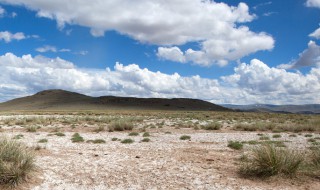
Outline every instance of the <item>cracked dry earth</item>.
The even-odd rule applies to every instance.
[[[157,130],[150,131],[150,142],[140,142],[143,138],[141,134],[135,137],[129,137],[127,132],[103,132],[97,133],[86,131],[80,133],[85,140],[94,139],[104,139],[106,144],[78,143],[72,143],[70,139],[74,132],[64,132],[65,136],[61,137],[55,136],[48,136],[48,132],[29,133],[24,130],[11,131],[6,129],[1,133],[10,138],[19,134],[25,136],[20,141],[25,143],[29,146],[39,146],[44,147],[36,153],[36,163],[38,168],[37,179],[33,183],[23,184],[23,189],[41,190],[45,189],[60,190],[91,190],[120,189],[249,189],[320,189],[320,180],[312,179],[289,179],[276,177],[264,180],[242,178],[237,173],[238,166],[237,159],[242,155],[241,151],[233,150],[227,147],[227,141],[232,140],[246,141],[259,139],[258,133],[250,132],[215,132],[197,131],[190,129],[173,130],[172,134],[164,134],[165,129],[161,131]],[[283,132],[281,140],[290,140],[290,146],[305,148],[306,140],[304,136],[298,136],[294,140]],[[111,141],[112,138],[124,139],[131,138],[136,142],[130,144],[123,144],[119,141]],[[186,141],[179,140],[180,136],[185,134],[190,135],[192,140]],[[48,143],[36,143],[41,139],[48,138]],[[244,145],[247,150],[249,145]]]

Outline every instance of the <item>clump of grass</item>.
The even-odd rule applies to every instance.
[[[320,166],[320,148],[318,147],[314,148],[313,147],[311,154],[311,163],[315,166],[319,168]]]
[[[65,134],[61,132],[57,132],[56,134],[55,132],[55,135],[60,137],[65,136]]]
[[[102,132],[106,129],[105,128],[104,126],[98,126],[97,128],[92,131],[98,133],[100,132]]]
[[[37,131],[37,127],[35,126],[27,126],[26,128],[27,132],[36,132]]]
[[[110,140],[115,141],[119,140],[117,139],[119,138],[113,138]]]
[[[290,134],[289,137],[297,137],[297,135],[295,134]]]
[[[271,137],[276,138],[280,138],[283,137],[279,134],[275,134]]]
[[[150,142],[150,139],[148,138],[144,138],[140,141],[143,142]]]
[[[0,184],[7,186],[15,186],[27,179],[27,178],[35,169],[35,161],[33,152],[29,150],[26,146],[16,141],[12,140],[5,139],[1,139],[0,142]]]
[[[168,131],[166,132],[164,133],[166,134],[172,134],[172,133]]]
[[[190,140],[191,138],[191,136],[185,135],[184,135],[180,137],[180,140]]]
[[[312,137],[314,135],[310,134],[306,134],[305,137]]]
[[[15,139],[20,139],[24,137],[24,135],[20,134],[16,135],[12,138]]]
[[[222,124],[215,122],[211,122],[213,123],[209,123],[203,126],[202,125],[202,129],[209,130],[217,130],[221,129],[222,125]]]
[[[273,145],[269,144],[264,144],[251,150],[251,156],[247,159],[242,161],[242,164],[240,168],[240,173],[245,176],[267,177],[279,174],[283,174],[289,176],[295,175],[302,163],[303,163],[304,159],[303,155],[298,152],[282,148],[278,148]]]
[[[127,135],[129,136],[138,136],[140,134],[136,132],[132,132]]]
[[[109,129],[110,132],[115,131],[119,131],[132,130],[133,128],[133,123],[130,121],[124,119],[120,119],[120,120],[115,121],[110,124]]]
[[[134,142],[134,140],[130,139],[125,139],[121,141],[121,143],[126,144],[130,144]]]
[[[147,132],[145,132],[145,134],[144,132],[142,136],[145,137],[150,137],[150,134]]]
[[[317,141],[318,140],[314,139],[311,138],[306,141],[311,142],[313,143]]]
[[[84,140],[82,136],[81,137],[79,133],[74,133],[71,139],[73,143],[78,142],[83,142]]]
[[[256,131],[260,128],[258,126],[250,124],[238,124],[234,126],[235,131],[236,130],[243,131]]]
[[[41,139],[37,142],[40,143],[47,143],[49,141],[46,139]]]
[[[259,142],[255,140],[251,140],[247,142],[249,145],[254,145],[259,144]]]
[[[261,140],[270,140],[270,137],[266,136],[262,136],[258,139]]]
[[[106,141],[102,139],[96,139],[94,140],[87,140],[87,143],[102,144],[107,142]]]
[[[243,144],[241,142],[237,141],[229,141],[228,143],[228,147],[236,150],[241,150],[243,148]]]

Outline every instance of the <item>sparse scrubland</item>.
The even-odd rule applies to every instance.
[[[316,189],[320,188],[320,132],[320,116],[313,115],[227,112],[166,111],[95,111],[67,112],[59,111],[0,113],[1,135],[0,144],[0,187],[16,187],[28,189],[70,189],[74,188],[91,189],[124,189],[129,188],[140,189],[157,187],[167,189],[183,188],[200,189],[272,189]]]

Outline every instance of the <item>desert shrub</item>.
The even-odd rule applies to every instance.
[[[191,138],[191,136],[185,135],[184,135],[180,137],[180,140],[190,140]]]
[[[121,141],[121,143],[126,144],[130,144],[134,142],[134,140],[130,139],[125,139]]]
[[[143,142],[150,142],[150,139],[148,138],[144,138],[140,141]]]
[[[96,139],[94,140],[87,140],[87,143],[102,144],[107,142],[106,141],[102,139]]]
[[[143,137],[149,137],[151,135],[147,132],[146,131],[143,135]]]
[[[59,137],[65,136],[65,134],[61,132],[58,132],[54,134],[57,136],[61,136]]]
[[[270,140],[270,137],[266,136],[262,136],[258,139],[261,140]]]
[[[40,143],[47,143],[49,141],[46,139],[41,139],[37,142]]]
[[[249,124],[238,124],[234,126],[235,131],[236,130],[243,131],[257,131],[259,127],[255,125]]]
[[[242,161],[240,169],[240,173],[245,176],[267,177],[279,174],[282,174],[290,176],[295,175],[302,163],[303,163],[304,159],[303,155],[298,152],[291,150],[281,148],[277,148],[276,146],[269,144],[264,144],[252,149],[250,157],[246,160]]]
[[[297,135],[295,134],[290,134],[289,137],[297,137]]]
[[[132,130],[133,128],[133,123],[130,121],[123,119],[119,119],[119,120],[112,122],[109,127],[109,131],[119,131]]]
[[[35,161],[33,152],[29,150],[26,146],[16,141],[12,140],[5,139],[1,139],[0,142],[0,184],[2,185],[15,186],[26,179],[35,169]]]
[[[311,156],[311,163],[315,166],[320,167],[320,148],[318,147],[316,147],[312,149]]]
[[[318,140],[314,139],[311,138],[306,141],[313,143],[317,141]]]
[[[102,132],[106,129],[105,128],[104,126],[98,126],[97,128],[92,131],[98,133],[100,132]]]
[[[24,135],[20,134],[16,135],[12,138],[15,139],[20,139],[24,137]]]
[[[74,133],[71,139],[73,143],[74,141],[74,143],[77,142],[83,142],[84,140],[82,136],[81,137],[79,133],[75,133],[75,135]]]
[[[310,134],[306,134],[305,137],[312,137],[314,135]]]
[[[110,140],[115,141],[119,140],[117,139],[119,138],[113,138]]]
[[[35,126],[27,126],[26,128],[27,132],[36,132],[37,131],[37,127]]]
[[[132,132],[127,135],[132,136],[138,136],[140,134],[136,132]]]
[[[209,123],[203,126],[202,125],[202,129],[209,130],[217,130],[221,129],[222,125],[222,124],[214,122],[210,123]]]
[[[279,134],[275,134],[271,137],[276,138],[280,138],[283,137]]]
[[[246,142],[250,145],[254,145],[259,144],[259,142],[255,140],[251,140]]]
[[[243,144],[241,142],[237,141],[229,141],[228,143],[228,147],[236,150],[239,150],[243,148]]]

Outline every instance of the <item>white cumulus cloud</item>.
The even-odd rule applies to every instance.
[[[314,31],[314,32],[309,35],[311,37],[318,39],[320,39],[320,28],[318,28],[318,29]]]
[[[305,103],[311,100],[311,102],[315,103],[319,103],[320,83],[320,68],[312,68],[310,72],[305,75],[298,73],[289,72],[283,69],[275,68],[271,67],[271,68],[264,63],[257,59],[253,59],[248,65],[244,63],[235,68],[235,74],[228,76],[222,77],[224,81],[231,85],[235,87],[243,90],[252,95],[254,95],[254,99],[259,100],[258,102],[263,103],[271,101],[281,103],[285,102],[290,103]]]
[[[224,65],[231,60],[236,60],[242,57],[261,50],[271,50],[274,45],[274,41],[271,36],[263,32],[257,33],[250,31],[248,27],[242,26],[247,22],[251,22],[256,16],[249,13],[249,8],[245,3],[241,3],[237,6],[230,6],[224,3],[220,3],[208,0],[140,0],[136,1],[128,0],[112,0],[108,1],[94,0],[90,1],[84,0],[49,0],[45,1],[33,0],[0,0],[2,2],[13,5],[21,5],[37,12],[38,16],[56,20],[59,27],[62,28],[67,24],[73,25],[74,24],[89,27],[93,36],[103,36],[106,31],[115,30],[140,42],[162,46],[162,50],[176,46],[187,44],[189,42],[194,42],[200,44],[198,49],[179,50],[185,55],[175,54],[179,57],[173,57],[173,54],[163,54],[163,51],[158,53],[159,58],[182,62],[186,61],[207,66],[214,64]]]
[[[0,5],[0,17],[2,17],[5,13],[5,9],[3,9]]]
[[[307,0],[306,3],[307,6],[309,7],[313,7],[320,8],[320,0]]]
[[[45,45],[45,46],[37,48],[36,47],[36,51],[43,53],[46,52],[57,52],[57,48],[53,46],[47,45]]]
[[[13,40],[18,40],[16,41],[22,40],[27,38],[24,33],[20,32],[14,33],[12,33],[8,31],[4,31],[0,32],[0,40],[4,40],[7,43],[11,42]]]

